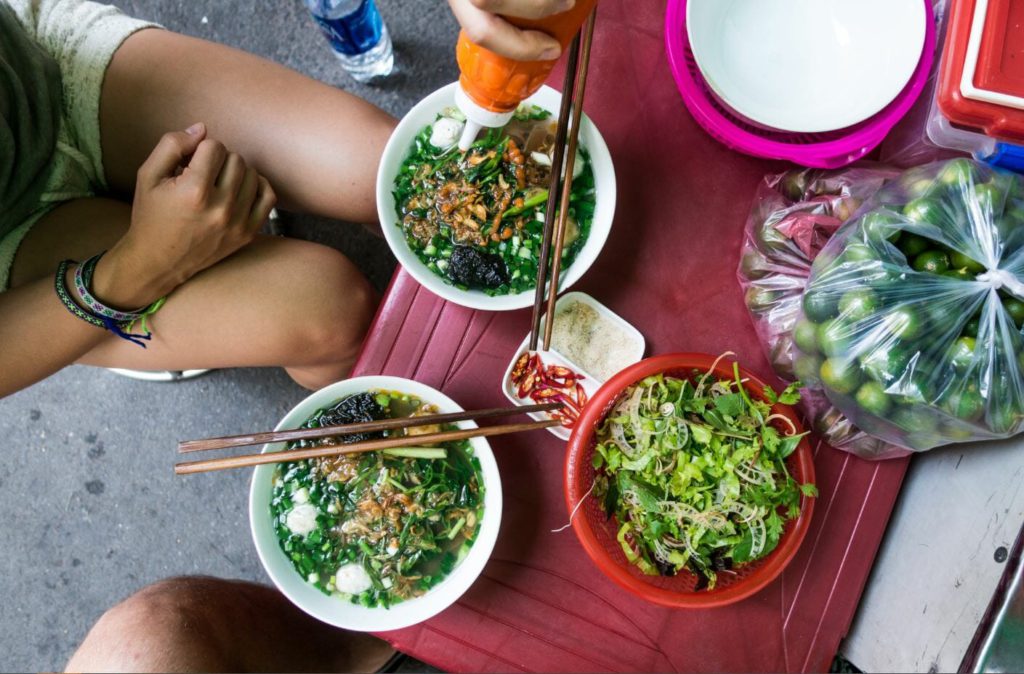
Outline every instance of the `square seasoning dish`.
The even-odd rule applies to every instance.
[[[541,402],[558,401],[566,403],[570,416],[563,426],[547,429],[559,438],[568,440],[572,426],[571,420],[604,382],[620,370],[642,359],[646,347],[644,337],[637,329],[606,307],[584,293],[572,292],[558,299],[550,351],[535,351],[532,358],[528,351],[529,334],[524,338],[504,374],[501,388],[509,401],[521,406]],[[529,415],[536,419],[552,418],[546,412]],[[530,372],[522,372],[523,367],[529,368]],[[545,324],[542,317],[541,330]]]

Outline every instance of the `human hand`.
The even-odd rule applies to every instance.
[[[454,15],[472,41],[500,55],[520,61],[551,60],[558,58],[561,52],[561,45],[551,36],[539,31],[519,29],[503,19],[500,15],[535,19],[568,11],[575,5],[575,0],[448,0]]]
[[[195,124],[187,130],[165,134],[138,172],[129,231],[100,261],[94,277],[93,290],[96,296],[115,306],[129,308],[144,306],[165,295],[197,273],[215,264],[252,241],[277,201],[270,184],[237,154],[229,151],[220,142],[207,138],[204,124]]]

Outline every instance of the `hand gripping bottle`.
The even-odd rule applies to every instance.
[[[456,94],[456,103],[467,119],[466,126],[458,147],[464,151],[473,143],[482,127],[501,127],[508,123],[521,102],[536,92],[546,80],[558,59],[520,62],[496,54],[470,41],[463,30],[460,34],[457,46],[457,60],[461,71],[460,84]],[[565,12],[536,20],[502,17],[519,28],[545,32],[558,40],[564,50],[570,43],[598,0],[578,0],[573,8]]]

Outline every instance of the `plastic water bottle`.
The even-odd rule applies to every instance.
[[[385,24],[373,0],[305,0],[305,4],[330,44],[335,55],[354,79],[363,82],[390,74],[394,67],[393,45]]]

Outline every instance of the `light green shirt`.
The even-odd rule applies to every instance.
[[[25,32],[11,8],[0,0],[0,238],[11,232],[36,209],[48,175],[48,169],[55,149],[60,117],[61,87],[60,73],[57,63]]]

